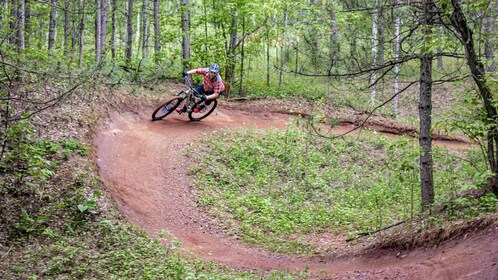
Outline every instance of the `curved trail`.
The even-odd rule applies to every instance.
[[[101,177],[125,217],[145,229],[152,237],[160,230],[167,230],[182,243],[182,248],[201,258],[238,268],[251,269],[301,271],[309,268],[313,275],[322,279],[486,279],[491,279],[498,274],[498,240],[496,236],[496,229],[486,235],[473,237],[475,242],[465,242],[449,244],[444,248],[427,252],[421,249],[407,253],[401,258],[396,258],[396,253],[373,256],[356,256],[336,258],[332,256],[317,256],[308,258],[276,254],[255,248],[251,248],[224,234],[223,230],[199,207],[193,202],[192,183],[187,173],[188,159],[185,155],[188,151],[188,145],[195,145],[195,140],[212,131],[229,128],[238,129],[275,127],[281,129],[287,127],[289,120],[288,116],[280,114],[260,114],[236,112],[221,108],[201,122],[189,122],[188,118],[174,114],[161,121],[151,122],[149,114],[128,112],[124,113],[111,112],[107,121],[99,127],[94,137],[97,163]]]

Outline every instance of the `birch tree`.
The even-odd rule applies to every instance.
[[[377,39],[378,27],[378,10],[379,0],[375,0],[375,6],[373,10],[372,33],[372,58],[374,69],[377,64],[377,43],[378,43]],[[373,70],[371,74],[370,80],[371,90],[371,102],[372,106],[375,102],[376,96],[376,70]]]
[[[393,99],[394,114],[397,115],[398,113],[398,103],[399,83],[400,63],[398,62],[400,57],[401,47],[401,18],[397,13],[395,16],[395,47],[394,58],[395,62],[394,73],[394,101]],[[396,1],[396,6],[398,5],[398,1]]]

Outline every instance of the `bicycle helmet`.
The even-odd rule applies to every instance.
[[[218,73],[220,69],[219,65],[215,63],[214,63],[210,65],[209,70],[211,72]]]

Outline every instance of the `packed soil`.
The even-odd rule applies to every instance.
[[[233,236],[228,236],[207,211],[195,203],[195,187],[192,179],[188,174],[189,158],[187,154],[200,138],[208,133],[225,129],[266,129],[272,127],[285,130],[290,120],[290,114],[264,111],[246,110],[240,106],[222,103],[212,115],[200,122],[190,122],[186,116],[174,113],[163,120],[153,122],[150,118],[151,108],[124,111],[112,111],[95,133],[94,140],[98,168],[105,185],[126,218],[145,229],[152,236],[156,236],[158,231],[166,230],[182,244],[181,249],[197,257],[239,269],[276,270],[299,272],[308,269],[313,278],[324,279],[498,279],[498,230],[496,222],[482,230],[469,231],[436,247],[424,247],[408,250],[394,248],[374,250],[338,255],[295,256],[272,253],[246,245]],[[458,148],[467,146],[461,141],[443,141],[438,144]],[[347,125],[335,128],[335,133],[345,132],[355,126],[353,121]],[[329,243],[346,244],[345,239]],[[388,131],[395,134],[400,131]],[[393,128],[388,124],[386,128]]]

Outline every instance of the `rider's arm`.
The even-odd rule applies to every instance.
[[[192,69],[185,72],[189,75],[196,74],[203,74],[207,71],[206,70],[205,68],[199,68],[195,69]]]

